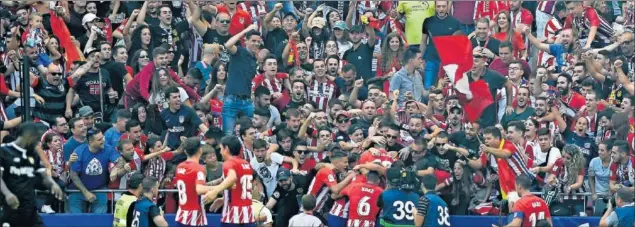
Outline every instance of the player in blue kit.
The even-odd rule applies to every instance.
[[[382,208],[381,221],[380,219],[381,226],[388,227],[400,227],[413,226],[415,223],[415,217],[416,205],[420,195],[415,192],[416,185],[419,185],[418,180],[414,172],[405,171],[400,167],[393,165],[386,173],[388,180],[387,189],[381,194],[377,205]]]
[[[450,221],[449,209],[445,201],[440,198],[435,190],[437,180],[434,175],[425,175],[423,178],[423,187],[424,195],[420,197],[417,206],[417,214],[415,218],[415,226],[436,227],[447,227],[451,226]]]
[[[142,188],[143,194],[141,198],[136,202],[132,220],[131,227],[151,227],[160,226],[158,227],[168,226],[168,224],[157,205],[153,202],[153,198],[157,196],[158,192],[159,184],[157,179],[153,177],[146,177],[142,182]]]

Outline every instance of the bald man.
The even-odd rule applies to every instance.
[[[195,68],[199,69],[203,77],[203,81],[200,85],[200,92],[205,91],[206,95],[213,87],[206,89],[209,83],[212,69],[220,57],[222,52],[221,46],[218,44],[203,44],[202,59],[201,61],[195,64]]]
[[[33,110],[33,116],[48,123],[51,127],[55,122],[56,117],[60,116],[64,116],[66,95],[70,87],[72,80],[64,75],[63,69],[59,66],[54,64],[48,66],[46,75],[37,77],[32,83],[33,91],[36,94],[41,97],[36,104]],[[46,103],[46,105],[42,104]]]

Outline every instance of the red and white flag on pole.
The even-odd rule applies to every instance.
[[[441,66],[446,73],[455,89],[466,97],[467,101],[462,104],[465,110],[466,115],[469,121],[473,122],[479,119],[484,109],[493,103],[493,98],[489,90],[487,83],[483,80],[476,81],[470,83],[468,73],[472,68],[474,62],[472,45],[467,36],[462,35],[458,36],[443,36],[433,37],[433,41],[435,45],[441,61]]]

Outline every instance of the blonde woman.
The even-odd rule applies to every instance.
[[[568,144],[564,146],[562,153],[562,158],[559,158],[554,164],[548,177],[546,182],[552,186],[559,188],[559,190],[564,196],[562,202],[563,205],[572,208],[574,212],[570,212],[568,213],[577,215],[581,212],[584,212],[584,197],[575,195],[573,194],[584,192],[584,183],[585,167],[586,161],[579,147],[572,144]]]

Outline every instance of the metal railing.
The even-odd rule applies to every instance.
[[[119,194],[124,193],[130,191],[126,189],[99,189],[97,190],[92,190],[89,192],[96,193],[106,193],[110,194],[113,199],[109,201],[112,210],[114,213],[115,203],[116,203],[115,199],[115,194]],[[584,202],[585,209],[589,198],[593,194],[590,192],[582,192],[580,193],[571,193],[570,195],[583,197],[582,198]],[[158,189],[159,193],[176,193],[179,191],[176,189]],[[81,191],[76,189],[68,189],[64,191],[68,194],[69,193],[81,193]],[[605,193],[596,193],[597,196],[601,198],[610,195]],[[532,192],[532,194],[537,195],[543,195],[543,192]],[[36,190],[36,194],[39,193],[44,193],[48,191],[40,191]],[[557,196],[563,197],[567,195],[562,193]],[[59,207],[58,211],[59,210],[65,210],[64,207]]]

